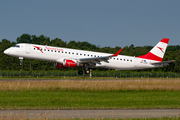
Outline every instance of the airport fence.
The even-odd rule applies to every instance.
[[[164,72],[146,72],[128,71],[92,71],[91,74],[92,77],[106,77],[123,78],[131,78],[135,77],[140,78],[180,78],[180,73]],[[91,75],[89,74],[78,75],[77,71],[0,71],[0,78],[4,78],[4,77],[8,78],[25,77],[34,77],[38,78],[43,77],[70,77],[87,76],[87,77]]]

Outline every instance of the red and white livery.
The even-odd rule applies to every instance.
[[[41,60],[54,62],[54,66],[58,68],[62,68],[73,67],[73,68],[78,67],[80,68],[78,72],[79,75],[83,74],[83,72],[82,68],[85,68],[85,73],[88,74],[89,72],[89,68],[105,68],[119,70],[134,70],[151,68],[167,66],[169,63],[174,62],[174,60],[168,61],[162,61],[168,44],[169,40],[168,38],[163,38],[160,42],[151,49],[147,54],[140,56],[136,57],[121,55],[119,55],[122,49],[120,49],[117,53],[113,54],[97,52],[81,50],[73,49],[58,47],[39,45],[34,44],[22,43],[16,44],[16,45],[5,50],[4,53],[11,56],[18,57],[19,57],[20,61],[24,58]]]

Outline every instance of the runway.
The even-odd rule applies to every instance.
[[[126,110],[122,110],[118,109],[120,110],[1,110],[0,113],[0,117],[3,118],[10,119],[15,118],[19,118],[17,119],[23,118],[27,119],[28,118],[32,119],[39,118],[37,119],[54,118],[52,119],[61,118],[150,118],[169,117],[175,117],[173,116],[179,117],[180,115],[180,109],[144,109]]]

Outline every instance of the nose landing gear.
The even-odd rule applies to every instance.
[[[23,64],[23,57],[19,57],[20,62],[20,66],[24,65]]]
[[[20,63],[19,65],[22,66],[21,69],[23,69],[23,61],[23,57],[19,57]]]

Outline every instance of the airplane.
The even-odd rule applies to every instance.
[[[168,38],[163,38],[160,42],[153,47],[147,54],[136,57],[131,56],[119,55],[122,49],[120,49],[117,53],[113,54],[98,52],[97,52],[82,50],[73,49],[60,47],[56,47],[44,45],[31,44],[27,43],[20,43],[13,46],[5,50],[4,53],[11,56],[18,57],[19,57],[20,61],[20,65],[22,65],[23,58],[41,60],[46,61],[50,61],[54,62],[54,66],[57,68],[64,68],[73,67],[71,68],[79,67],[78,74],[82,76],[83,72],[82,68],[85,68],[84,72],[86,73],[84,74],[89,74],[90,72],[89,68],[105,68],[119,70],[135,70],[151,68],[162,67],[169,65],[169,63],[174,62],[174,60],[168,61],[162,61],[168,44],[169,40]]]

